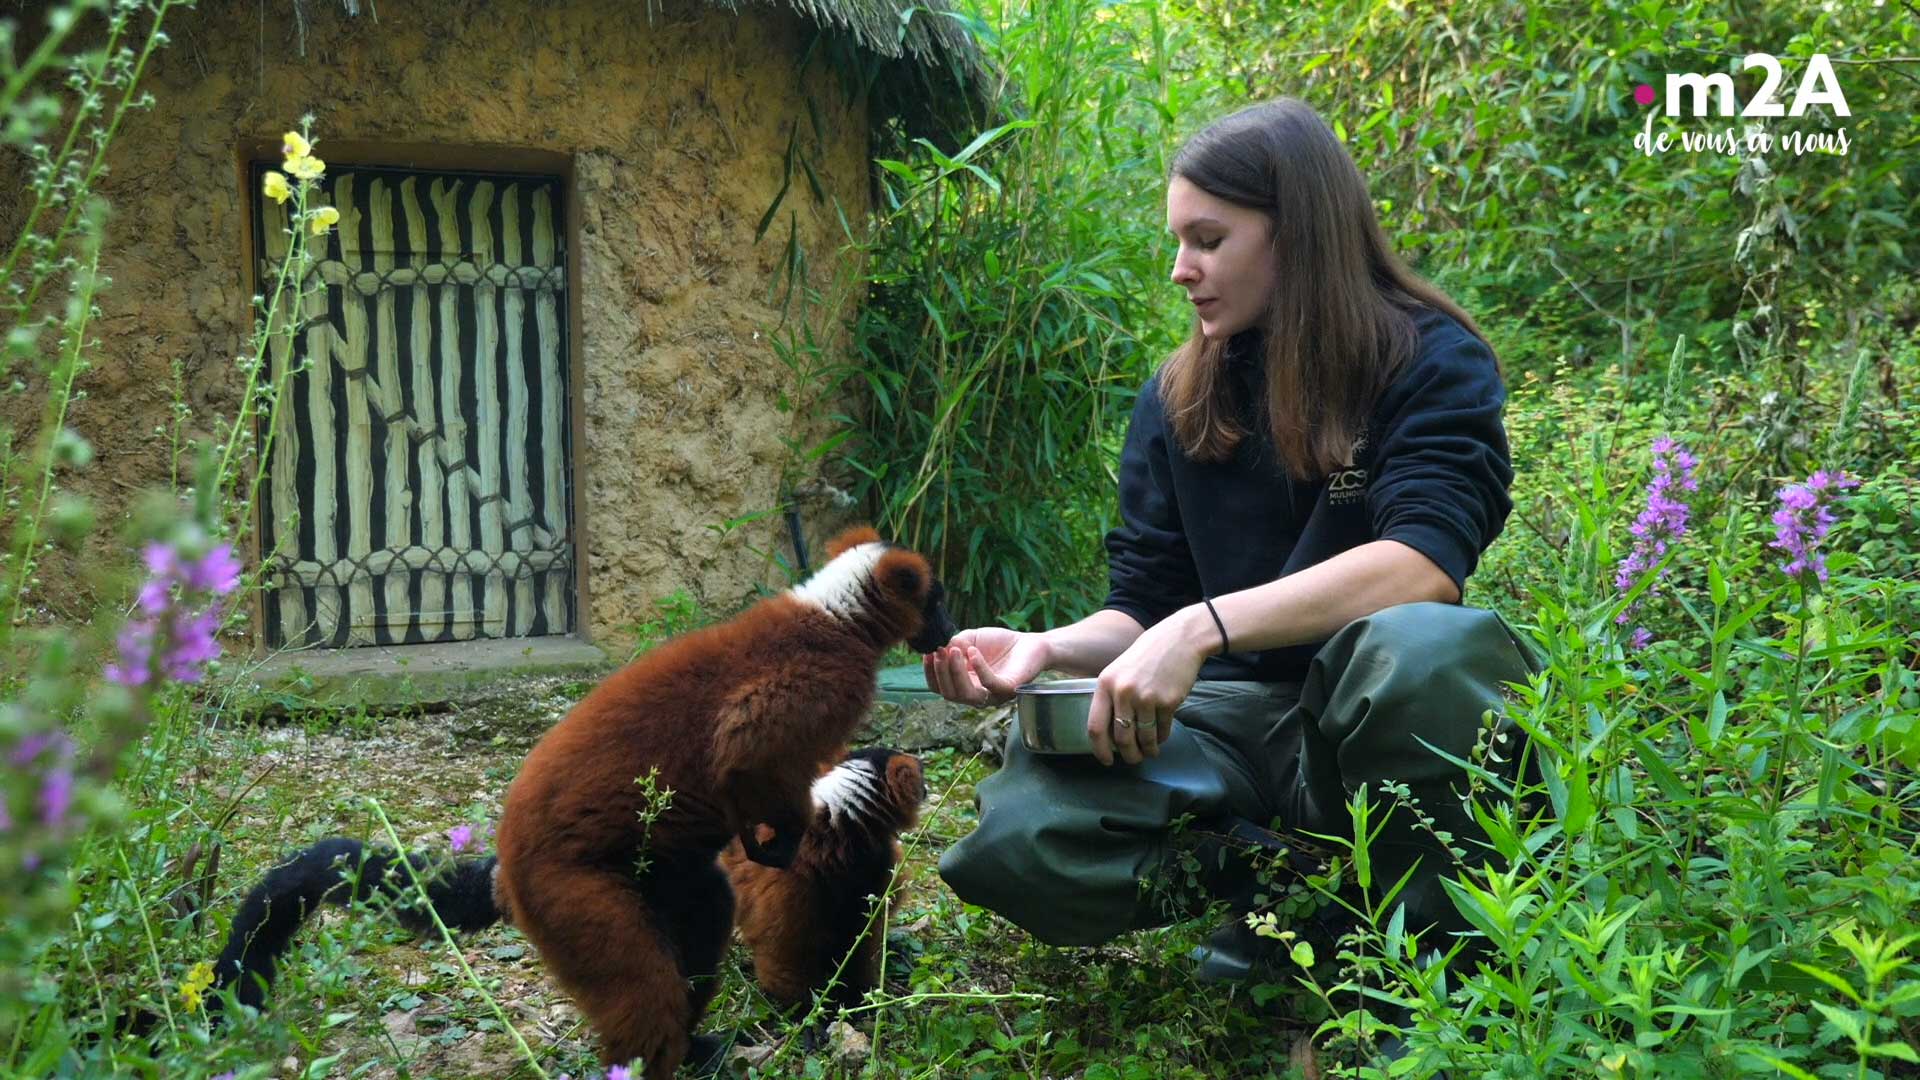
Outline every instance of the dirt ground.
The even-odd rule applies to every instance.
[[[227,830],[220,889],[231,898],[249,886],[274,858],[324,836],[379,836],[366,796],[375,796],[404,844],[445,850],[451,826],[491,822],[528,748],[591,684],[545,677],[504,684],[481,700],[427,714],[298,716],[275,722],[227,722],[205,734],[202,762],[184,778],[229,789],[241,808]],[[353,1013],[323,1033],[322,1054],[340,1054],[353,1075],[373,1078],[507,1076],[524,1069],[524,1057],[440,943],[418,941],[368,915],[329,911],[302,935],[303,943],[331,937],[347,942],[350,988],[343,1001],[311,988],[303,1001],[298,977],[289,976],[290,997],[275,996],[275,1015],[294,1009],[310,1032],[332,1014]],[[554,1075],[570,1069],[577,1077],[594,1059],[593,1037],[568,999],[545,978],[534,950],[509,927],[459,937],[460,953],[514,1026]],[[909,838],[911,876],[896,908],[910,918],[938,881],[932,866],[945,839],[965,832],[953,813],[970,813],[971,790],[933,786],[918,841]],[[765,1005],[752,988],[747,954],[736,946],[711,1015],[756,1025],[761,1037],[777,1039],[785,1028],[764,1026]],[[284,1063],[283,1073],[296,1076],[305,1059]]]

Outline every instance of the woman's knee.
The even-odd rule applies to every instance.
[[[1431,678],[1466,675],[1485,683],[1496,692],[1500,681],[1523,679],[1533,664],[1503,620],[1492,610],[1436,602],[1424,601],[1390,606],[1354,621],[1338,635],[1350,638],[1345,650],[1333,650],[1348,656],[1347,668],[1391,671],[1399,675],[1398,684],[1415,689],[1425,686]]]
[[[1497,615],[1488,609],[1430,601],[1419,601],[1388,606],[1354,621],[1366,644],[1372,648],[1398,652],[1416,649],[1426,654],[1470,648],[1494,635],[1505,637],[1505,631]]]
[[[954,893],[966,902],[996,910],[1030,900],[1042,903],[1072,887],[1070,877],[1040,855],[1032,834],[997,832],[986,836],[977,831],[952,846],[939,858],[939,873]]]
[[[1338,744],[1352,736],[1364,736],[1373,750],[1400,751],[1403,744],[1432,743],[1457,754],[1469,746],[1486,712],[1503,709],[1503,682],[1525,678],[1527,669],[1517,647],[1500,618],[1489,610],[1432,602],[1395,605],[1354,621],[1331,640],[1318,659],[1319,677],[1310,696],[1322,733]]]
[[[1110,835],[1102,848],[1080,848],[1057,832],[1031,828],[1003,832],[978,830],[948,849],[939,860],[939,873],[948,886],[962,901],[994,911],[1046,943],[1060,946],[1097,944],[1135,927],[1140,857],[1133,852],[1116,850]]]

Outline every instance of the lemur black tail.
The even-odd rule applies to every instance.
[[[453,859],[417,851],[403,857],[389,848],[371,848],[350,838],[332,838],[318,842],[275,867],[249,892],[234,920],[228,941],[215,967],[216,989],[232,986],[238,1002],[259,1008],[274,977],[276,965],[312,912],[323,902],[342,906],[380,896],[392,898],[391,914],[403,925],[419,934],[433,930],[433,919],[418,902],[415,879],[422,880],[433,911],[450,930],[472,931],[489,927],[501,919],[491,886],[496,857]]]

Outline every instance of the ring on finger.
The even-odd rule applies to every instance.
[[[1116,714],[1113,719],[1116,726],[1125,729],[1131,729],[1134,724],[1133,718],[1123,717]]]

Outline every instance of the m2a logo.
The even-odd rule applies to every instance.
[[[1765,69],[1766,78],[1750,100],[1737,111],[1741,117],[1800,117],[1813,105],[1828,105],[1838,117],[1850,117],[1850,110],[1831,63],[1825,53],[1812,54],[1789,108],[1776,99],[1783,77],[1780,62],[1769,53],[1749,53],[1742,60],[1742,70]],[[1732,76],[1721,72],[1709,74],[1691,73],[1668,73],[1665,78],[1665,113],[1668,117],[1717,115],[1735,116],[1736,92]],[[1691,103],[1683,97],[1690,89]]]

